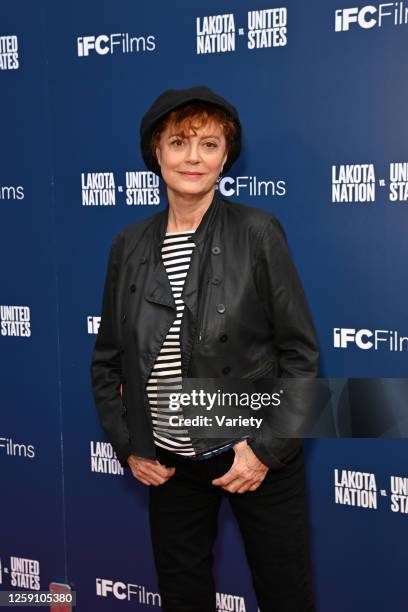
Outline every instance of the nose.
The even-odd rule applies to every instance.
[[[199,163],[200,159],[199,142],[195,139],[190,139],[192,138],[188,139],[188,144],[186,148],[186,161],[193,164]]]

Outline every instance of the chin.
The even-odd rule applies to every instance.
[[[197,195],[201,195],[206,193],[212,189],[213,185],[211,184],[201,184],[197,183],[193,184],[186,181],[183,181],[176,184],[171,185],[169,182],[168,186],[170,189],[181,194]]]

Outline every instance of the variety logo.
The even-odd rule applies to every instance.
[[[77,37],[77,53],[79,57],[87,57],[92,54],[102,55],[127,54],[154,51],[156,48],[155,35],[141,36],[132,36],[128,33],[113,33],[111,34],[102,34],[95,36],[94,35]]]
[[[31,559],[13,556],[10,556],[8,564],[6,565],[0,560],[0,584],[5,584],[7,575],[10,588],[11,587],[40,591],[40,566],[39,561]]]
[[[160,204],[159,186],[159,177],[151,171],[125,171],[125,187],[121,184],[116,184],[114,172],[87,172],[81,173],[82,201],[82,206],[116,206],[120,194],[124,193],[124,200],[125,204],[130,206],[137,205],[156,205]]]
[[[362,7],[355,7],[339,9],[335,10],[335,31],[340,32],[349,31],[351,27],[358,27],[364,29],[371,29],[375,27],[383,27],[383,25],[391,25],[396,26],[408,24],[408,9],[404,1],[394,2],[380,3],[376,5],[366,5]]]
[[[20,200],[24,199],[24,186],[0,186],[0,200]]]
[[[2,336],[8,336],[31,337],[31,331],[30,308],[27,306],[18,306],[0,305],[0,328]]]
[[[114,452],[112,445],[108,442],[90,441],[91,471],[94,472],[107,474],[122,475],[124,474],[124,470],[120,464]]]
[[[224,197],[235,196],[239,197],[243,192],[243,194],[256,197],[257,196],[266,197],[281,196],[286,194],[286,184],[284,180],[272,181],[274,180],[261,180],[254,176],[242,176],[234,177],[225,176],[220,179],[217,185],[220,192]]]
[[[0,452],[4,451],[7,456],[17,456],[31,459],[35,457],[35,448],[32,444],[18,443],[14,441],[11,437],[0,437]]]
[[[251,50],[265,48],[279,47],[287,45],[287,7],[281,7],[247,11],[246,29],[238,26],[238,36],[245,37],[247,48]],[[203,54],[232,52],[236,50],[236,34],[237,28],[234,13],[196,17],[196,54]]]
[[[394,330],[375,330],[347,328],[334,328],[333,333],[333,342],[334,348],[346,349],[353,345],[362,350],[368,350],[372,349],[377,350],[383,349],[395,352],[403,352],[408,350],[408,337],[400,336],[398,332]]]
[[[6,36],[0,36],[0,70],[15,70],[19,68],[18,38],[14,35],[8,35]]]

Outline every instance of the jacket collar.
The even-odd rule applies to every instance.
[[[222,204],[222,199],[217,190],[215,190],[212,201],[202,218],[199,225],[194,233],[194,241],[198,248],[204,241],[207,231],[211,231],[214,225],[219,209]],[[154,234],[155,248],[155,257],[156,263],[161,257],[161,248],[165,235],[168,222],[169,206],[157,218]]]
[[[199,276],[199,252],[207,234],[211,235],[213,229],[222,203],[222,199],[216,189],[210,205],[203,216],[199,225],[194,233],[194,241],[198,252],[193,256],[182,293],[183,300],[194,316],[196,316],[197,308],[197,300]],[[155,269],[151,280],[145,294],[147,300],[151,302],[175,308],[174,298],[165,268],[161,256],[161,249],[167,227],[169,206],[161,215],[158,215],[153,233],[155,260]]]

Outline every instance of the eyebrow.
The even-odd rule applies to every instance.
[[[220,140],[220,137],[212,134],[208,134],[208,135],[201,136],[202,139],[210,138],[214,138],[215,139]],[[168,138],[171,138],[177,136],[182,138],[186,137],[179,133],[171,133]]]

